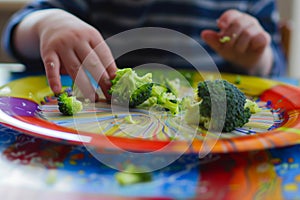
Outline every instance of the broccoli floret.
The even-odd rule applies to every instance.
[[[152,96],[149,98],[141,104],[136,107],[140,108],[147,108],[157,105],[157,97],[153,96]]]
[[[138,88],[134,91],[133,92],[130,97],[129,104],[130,107],[136,107],[144,102],[151,97],[152,91],[152,89],[153,83],[147,83]]]
[[[179,111],[179,102],[177,99],[177,98],[166,86],[158,84],[154,84],[152,88],[152,92],[151,97],[155,97],[157,100],[157,105],[158,105],[166,110],[171,112],[174,115],[178,113]]]
[[[173,114],[177,114],[179,110],[179,104],[176,96],[167,86],[153,83],[152,80],[152,74],[148,73],[140,78],[131,68],[126,68],[124,69],[119,69],[116,74],[116,77],[112,81],[112,86],[108,93],[113,95],[114,100],[116,100],[118,104],[125,105],[129,102],[129,106],[132,108],[136,107],[141,108],[147,108],[155,106],[157,108],[169,111]],[[175,83],[169,82],[170,85],[174,85]]]
[[[65,92],[59,95],[57,100],[58,102],[58,106],[59,110],[62,114],[67,116],[71,116],[81,111],[83,107],[81,101],[77,100],[75,96],[69,96],[67,92]]]
[[[158,104],[165,108],[166,110],[171,112],[171,113],[175,115],[176,114],[178,113],[179,109],[179,105],[177,99],[175,95],[169,92],[164,92],[166,93],[162,93],[158,98]]]
[[[111,81],[112,85],[109,91],[109,92],[119,104],[125,104],[129,102],[132,94],[139,88],[146,84],[151,83],[152,83],[152,74],[148,73],[143,76],[138,76],[135,71],[130,68],[126,68],[122,69],[118,69],[116,73],[116,77]],[[138,96],[137,92],[132,96],[132,100],[131,104],[135,106],[139,104],[141,103],[139,102],[140,103],[133,102],[133,100],[137,100],[136,96]],[[147,89],[146,92],[141,88],[140,91],[143,91],[143,94],[148,93]],[[148,85],[149,86],[144,86],[146,87],[150,86]]]
[[[246,98],[245,94],[240,91],[237,87],[230,83],[224,80],[215,80],[213,81],[207,81],[199,82],[197,89],[197,96],[201,99],[200,110],[200,123],[206,123],[207,127],[207,119],[209,119],[211,123],[211,128],[213,129],[219,126],[220,121],[217,114],[212,121],[211,118],[211,105],[216,105],[222,107],[219,103],[226,102],[226,113],[225,120],[222,132],[229,132],[233,130],[238,127],[241,127],[248,122],[251,115],[250,109],[247,106],[245,109]],[[225,88],[225,93],[223,92]],[[201,122],[201,118],[203,122]]]
[[[153,84],[152,89],[151,95],[148,99],[138,106],[136,107],[141,108],[147,108],[151,107],[155,109],[156,110],[162,110],[169,111],[174,115],[178,113],[179,111],[179,101],[178,101],[176,96],[173,93],[169,92],[168,88],[162,85],[158,84]]]
[[[158,85],[157,83],[153,85],[152,90],[151,96],[154,97],[158,97],[164,93],[168,92],[168,88],[166,86],[159,84]]]

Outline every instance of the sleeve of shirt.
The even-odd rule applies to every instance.
[[[23,19],[25,17],[31,13],[44,9],[59,8],[66,10],[71,13],[80,17],[85,16],[86,16],[84,6],[83,6],[79,4],[83,4],[84,1],[77,1],[59,0],[37,0],[30,3],[23,8],[12,16],[4,30],[2,37],[2,42],[4,50],[11,56],[20,62],[25,64],[26,65],[39,65],[42,63],[41,60],[30,60],[20,56],[15,50],[12,40],[13,38],[14,31],[16,27]],[[31,69],[36,69],[36,67],[31,67]]]
[[[270,34],[272,39],[271,43],[271,47],[273,52],[274,60],[272,68],[270,75],[270,77],[274,77],[283,76],[286,74],[286,59],[283,52],[283,48],[281,42],[281,37],[279,27],[279,15],[276,3],[272,0],[261,0],[257,1],[252,1],[254,2],[251,11],[250,9],[250,14],[256,17],[259,21],[265,30]]]

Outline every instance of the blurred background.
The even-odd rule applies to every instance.
[[[300,44],[300,35],[298,29],[300,29],[300,0],[277,0],[280,13],[280,19],[282,24],[283,42],[286,49],[288,60],[288,70],[287,74],[289,77],[298,78],[300,79],[300,56],[298,55]],[[3,28],[11,15],[31,0],[0,0],[0,32],[2,33]],[[10,58],[6,53],[0,50],[0,63],[11,63],[16,62]]]

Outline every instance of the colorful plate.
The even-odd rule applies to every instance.
[[[147,112],[139,110],[134,110],[130,112],[133,119],[139,125],[131,124],[125,120],[128,112],[112,113],[109,104],[101,103],[94,107],[86,106],[83,112],[73,117],[65,117],[59,113],[50,89],[44,76],[29,77],[13,81],[0,88],[0,118],[2,123],[30,135],[50,140],[79,145],[87,145],[94,148],[111,150],[122,149],[130,151],[147,152],[159,151],[163,153],[196,153],[208,151],[215,153],[227,153],[287,146],[300,143],[300,89],[296,87],[275,81],[253,77],[228,74],[222,74],[222,78],[234,83],[238,80],[240,82],[237,86],[249,96],[258,99],[258,103],[264,108],[262,114],[254,116],[246,127],[217,137],[214,135],[198,133],[193,137],[188,134],[189,127],[178,125],[181,118],[171,118],[166,115],[151,115]],[[201,76],[195,73],[189,73],[189,77],[194,84],[201,80]],[[211,74],[212,79],[215,74]]]

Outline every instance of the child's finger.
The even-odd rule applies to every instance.
[[[227,29],[222,30],[221,36],[229,36],[231,39],[231,45],[233,46],[235,43],[239,38],[241,33],[250,26],[254,24],[253,23],[252,20],[249,20],[248,16],[244,15],[242,17],[233,21],[227,28]]]
[[[117,70],[117,68],[114,57],[113,56],[109,47],[106,42],[102,39],[103,40],[95,40],[91,41],[91,46],[95,52],[99,57],[103,65],[104,66],[109,77],[109,79],[113,79]]]
[[[222,48],[223,44],[220,41],[220,36],[217,32],[209,30],[204,30],[203,32],[202,30],[201,36],[204,41],[213,49],[216,51],[218,51]]]
[[[82,47],[79,49],[85,49],[86,52],[89,52],[87,56],[83,59],[82,64],[83,67],[88,70],[91,75],[101,88],[106,98],[109,98],[108,92],[107,92],[111,86],[110,78],[107,71],[106,67],[104,66],[97,53],[88,45],[84,46],[86,47]]]
[[[87,98],[92,102],[97,102],[99,99],[98,95],[96,91],[96,88],[93,87],[88,76],[87,75],[83,67],[80,67],[77,72],[76,76],[74,79],[74,83],[79,89],[85,98]]]
[[[108,46],[105,41],[103,41],[97,45],[94,49],[96,54],[97,54],[101,61],[105,70],[100,78],[99,86],[100,85],[102,89],[107,98],[110,98],[107,92],[110,88],[111,87],[111,83],[110,80],[112,80],[115,76],[117,69],[114,58],[109,47]]]
[[[245,53],[247,51],[250,46],[250,42],[255,36],[261,32],[261,29],[259,28],[254,24],[253,24],[248,27],[245,28],[240,35],[236,42],[234,46],[235,50],[240,53]]]
[[[241,18],[243,14],[239,11],[235,10],[229,10],[225,12],[224,12],[217,21],[217,23],[218,27],[222,30],[223,29],[227,29],[231,24],[231,23],[237,19]]]
[[[54,93],[57,94],[61,92],[61,88],[60,71],[60,61],[58,55],[54,52],[50,52],[52,53],[49,53],[43,57],[43,61],[47,78],[49,86]]]
[[[95,89],[92,85],[89,78],[88,77],[85,72],[84,68],[81,63],[75,52],[71,49],[66,50],[65,48],[61,53],[61,60],[63,60],[63,63],[64,67],[73,80],[76,85],[82,93],[85,98],[88,98],[93,102],[98,100],[98,96]]]
[[[250,48],[255,51],[259,51],[263,49],[267,46],[268,46],[271,40],[270,35],[265,33],[266,32],[262,32],[258,34],[253,37],[250,43]]]

